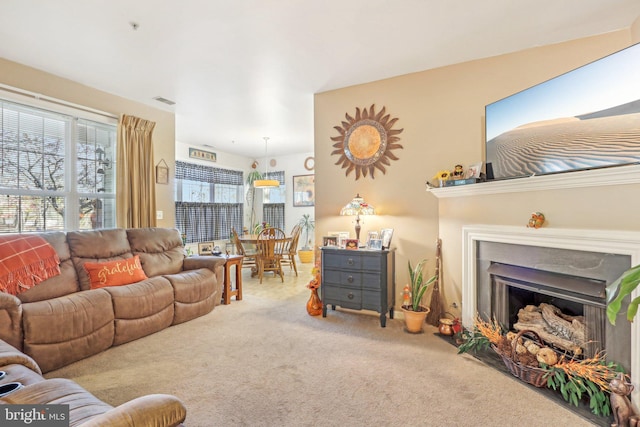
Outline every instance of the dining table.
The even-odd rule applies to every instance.
[[[242,235],[238,235],[238,238],[243,245],[256,245],[258,241],[259,234],[244,234]],[[251,266],[251,277],[255,277],[258,274],[256,266]],[[290,236],[285,236],[285,241],[290,242],[292,237]]]
[[[259,234],[244,234],[238,236],[239,240],[244,244],[255,244],[257,243]],[[287,241],[291,240],[291,236],[284,236]]]

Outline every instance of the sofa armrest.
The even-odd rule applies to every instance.
[[[33,358],[17,350],[16,348],[1,340],[0,341],[0,367],[9,365],[13,364],[17,364],[22,365],[28,368],[41,375],[42,373],[40,368]]]
[[[186,409],[183,403],[177,398],[173,396],[164,394],[153,394],[140,397],[122,404],[81,424],[80,427],[98,427],[102,426],[119,427],[151,426],[155,427],[172,427],[180,425],[186,419]]]
[[[23,336],[22,331],[22,304],[20,300],[13,295],[2,292],[0,292],[0,340],[3,340],[20,350],[22,347]]]
[[[217,270],[222,269],[226,261],[225,257],[209,256],[192,256],[184,259],[183,270],[192,270],[202,268],[207,268],[215,273]]]

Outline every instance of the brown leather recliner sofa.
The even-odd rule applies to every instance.
[[[21,384],[21,388],[0,397],[0,406],[5,405],[42,405],[57,404],[69,406],[68,426],[73,427],[90,427],[94,426],[125,427],[143,426],[172,427],[180,425],[186,419],[186,408],[178,398],[165,394],[154,394],[142,396],[122,404],[115,408],[105,403],[71,380],[59,378],[46,380],[42,377],[40,368],[34,360],[6,343],[0,340],[0,371],[6,374],[0,374],[0,392],[16,383]]]
[[[181,238],[178,230],[163,228],[142,228],[138,229],[116,229],[70,232],[48,232],[39,234],[55,249],[60,259],[60,275],[52,277],[16,296],[0,292],[0,338],[35,359],[43,373],[47,372],[103,351],[112,346],[125,343],[206,314],[220,303],[222,294],[224,257],[185,257]],[[101,262],[126,259],[139,255],[142,268],[148,278],[139,282],[120,286],[91,289],[89,276],[83,266],[85,262]]]

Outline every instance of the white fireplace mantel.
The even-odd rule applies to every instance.
[[[640,232],[627,231],[545,228],[538,229],[514,226],[478,225],[463,226],[463,240],[462,305],[462,319],[464,327],[471,328],[477,311],[477,303],[476,282],[477,274],[476,267],[478,242],[491,242],[584,251],[625,255],[631,256],[631,265],[640,264]],[[631,380],[636,386],[633,396],[637,405],[640,398],[640,321],[636,320],[631,326]],[[640,297],[640,289],[636,289],[631,298]]]
[[[514,179],[493,181],[464,185],[445,187],[427,187],[428,191],[438,198],[446,198],[472,196],[507,193],[575,188],[633,184],[640,184],[640,165],[635,164],[606,168],[571,172],[518,178]]]

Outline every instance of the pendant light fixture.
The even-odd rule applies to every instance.
[[[268,179],[268,163],[267,154],[268,150],[267,149],[268,141],[269,137],[263,137],[265,141],[265,173],[263,179],[255,180],[253,183],[254,188],[270,188],[279,187],[280,183],[278,180]]]

